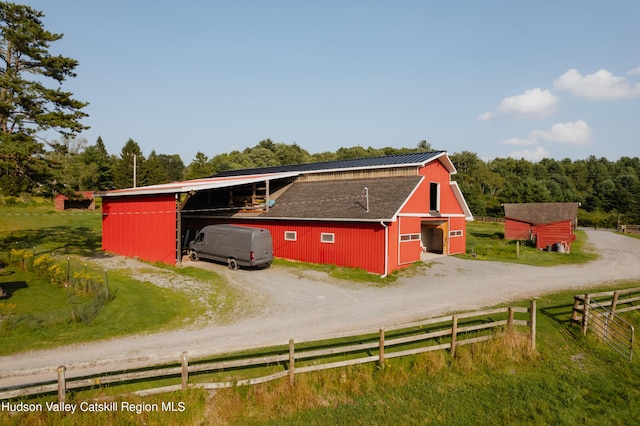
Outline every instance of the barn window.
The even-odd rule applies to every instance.
[[[458,237],[463,235],[463,231],[461,230],[452,230],[449,232],[449,236],[452,237]]]
[[[321,242],[324,243],[334,243],[335,235],[334,233],[321,233]]]
[[[400,241],[403,242],[413,241],[420,240],[420,234],[401,234],[400,237]]]
[[[284,236],[285,241],[297,241],[297,232],[295,231],[285,231]]]
[[[440,184],[437,182],[430,182],[430,196],[429,207],[430,211],[436,211],[436,212],[440,211]]]

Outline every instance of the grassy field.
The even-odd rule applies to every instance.
[[[493,341],[459,347],[454,358],[446,350],[387,361],[385,369],[369,364],[296,376],[295,388],[290,387],[286,379],[250,387],[239,387],[212,392],[197,390],[147,397],[123,396],[115,398],[118,403],[162,405],[170,402],[185,409],[177,412],[157,411],[61,414],[46,412],[11,415],[0,413],[0,424],[52,424],[56,425],[115,424],[180,425],[184,424],[275,425],[331,424],[362,425],[434,424],[439,425],[479,424],[486,425],[574,425],[634,425],[640,417],[640,349],[635,348],[633,361],[629,362],[590,335],[583,337],[578,328],[568,326],[574,292],[564,292],[538,298],[537,351],[531,351],[525,340],[509,334]],[[78,403],[106,397],[107,393],[97,388],[90,392],[70,395],[67,402]],[[640,326],[640,312],[623,314],[636,326]],[[636,282],[616,283],[616,288],[640,285]],[[56,397],[46,397],[34,401],[54,401]]]
[[[123,424],[180,425],[185,424],[394,424],[436,424],[449,425],[472,424],[549,424],[622,425],[635,424],[640,416],[640,350],[635,347],[633,362],[628,362],[591,336],[582,337],[577,327],[568,327],[574,292],[564,292],[538,298],[537,352],[533,352],[520,340],[507,336],[500,341],[460,347],[453,358],[448,352],[430,353],[419,356],[388,360],[386,369],[370,364],[297,376],[295,388],[291,388],[286,379],[251,387],[240,387],[212,392],[197,390],[142,398],[130,396],[118,397],[117,401],[138,404],[174,403],[178,411],[150,410],[64,414],[45,411],[12,415],[0,411],[0,424],[52,424],[56,425]],[[187,296],[133,279],[127,270],[109,271],[109,283],[118,293],[92,323],[60,321],[47,324],[26,323],[16,330],[0,331],[0,354],[177,326],[197,308]],[[19,208],[0,207],[0,260],[6,263],[10,248],[27,248],[77,260],[100,251],[100,213],[58,213],[47,207]],[[582,263],[597,257],[584,247],[585,236],[579,233],[571,254],[541,252],[529,247],[520,246],[520,257],[516,258],[515,244],[501,239],[502,225],[473,223],[468,227],[468,249],[476,253],[474,260],[498,260],[544,266],[561,263]],[[67,308],[68,298],[65,292],[47,281],[14,268],[3,268],[1,281],[25,284],[0,306],[0,315],[36,315]],[[71,393],[67,400],[75,404],[108,395],[98,387],[89,393]],[[360,281],[361,271],[337,270],[338,277]],[[640,312],[623,314],[637,329],[640,325]],[[166,271],[198,275],[199,271],[167,267]],[[638,282],[612,283],[613,288],[640,286]],[[227,288],[222,280],[211,283],[221,289]],[[54,401],[56,397],[45,397],[30,402]],[[295,263],[291,268],[311,266]],[[386,285],[390,282],[373,282],[373,285]],[[230,296],[228,304],[238,303]]]
[[[180,291],[169,290],[135,279],[129,270],[110,270],[106,279],[114,297],[90,323],[69,320],[69,314],[75,300],[68,290],[52,284],[46,277],[11,266],[1,269],[0,285],[11,291],[11,297],[3,300],[0,306],[0,316],[12,320],[0,322],[0,356],[24,350],[48,348],[60,345],[107,338],[134,333],[163,330],[182,326],[202,313],[202,306]],[[0,262],[8,265],[10,249],[30,249],[37,256],[48,254],[65,266],[70,263],[73,270],[86,269],[94,275],[102,276],[105,271],[92,269],[92,264],[84,259],[100,253],[101,239],[101,216],[99,211],[71,212],[57,212],[52,208],[41,206],[29,207],[0,207]],[[194,277],[218,287],[225,286],[222,278],[213,273],[204,274],[196,268],[172,268],[173,272]],[[232,310],[227,305],[235,300],[231,296],[220,310]]]

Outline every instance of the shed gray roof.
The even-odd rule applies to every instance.
[[[276,201],[273,207],[259,217],[302,219],[360,220],[371,221],[389,220],[394,217],[415,189],[421,180],[422,176],[412,176],[408,177],[393,177],[382,179],[364,179],[294,182]],[[368,191],[368,200],[369,212],[366,211],[367,201],[365,187]]]
[[[503,204],[505,216],[506,219],[510,219],[528,223],[535,225],[553,223],[568,220],[577,221],[577,210],[581,203],[507,203]]]

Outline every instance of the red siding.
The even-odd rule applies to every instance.
[[[505,239],[516,240],[526,240],[535,239],[537,249],[544,249],[549,245],[565,242],[569,248],[571,242],[575,240],[576,238],[573,232],[572,221],[569,219],[565,221],[556,222],[549,224],[531,225],[531,224],[511,219],[505,219]]]
[[[107,197],[103,198],[102,210],[103,214],[102,221],[103,232],[102,249],[106,251],[154,262],[158,261],[170,264],[175,264],[176,254],[176,203],[174,195],[166,195],[162,196],[149,196],[131,199],[125,197],[117,198]]]
[[[360,223],[301,221],[251,220],[233,219],[224,222],[238,225],[265,228],[272,233],[274,257],[313,263],[331,264],[342,266],[360,268],[373,273],[384,274],[384,243],[385,235],[384,228],[378,223]],[[321,233],[334,234],[334,243],[321,242]],[[296,241],[287,241],[284,237],[286,231],[292,231],[296,233]],[[197,228],[209,223],[194,223],[190,225]]]
[[[536,237],[536,247],[540,249],[544,249],[549,245],[565,242],[569,248],[571,242],[575,240],[576,238],[573,232],[571,221],[569,218],[569,220],[542,225],[533,226],[532,232]]]
[[[465,217],[451,217],[449,223],[449,254],[464,254],[466,251],[466,221]],[[455,235],[451,235],[452,232]],[[460,233],[462,235],[456,235]]]
[[[531,233],[531,225],[528,223],[506,218],[505,221],[505,239],[514,240],[529,240]]]

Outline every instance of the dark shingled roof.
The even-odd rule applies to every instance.
[[[398,211],[421,180],[420,176],[394,177],[382,179],[362,179],[294,182],[276,201],[269,210],[260,217],[283,218],[349,220],[368,220],[375,221],[391,219]],[[366,211],[365,186],[368,190],[369,212]]]
[[[221,172],[212,177],[224,177],[274,173],[287,172],[305,172],[322,171],[340,169],[378,167],[417,164],[424,164],[446,152],[444,151],[436,151],[432,152],[422,152],[356,159],[341,160],[278,166],[259,168],[232,170]]]
[[[545,224],[563,221],[570,219],[576,224],[577,218],[577,211],[580,203],[507,203],[503,204],[505,216],[506,219],[510,219],[528,223],[535,225],[541,224]]]

